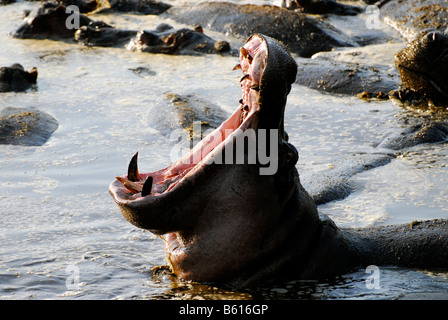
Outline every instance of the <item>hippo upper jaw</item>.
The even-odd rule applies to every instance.
[[[138,227],[147,229],[163,237],[166,242],[166,254],[172,269],[181,279],[203,281],[218,281],[234,277],[249,266],[271,270],[270,264],[280,264],[289,259],[289,255],[282,256],[283,248],[297,247],[297,256],[303,250],[307,250],[307,239],[313,238],[319,227],[317,211],[314,203],[300,185],[298,174],[295,167],[298,157],[296,149],[286,141],[286,135],[283,129],[283,116],[287,96],[295,79],[297,68],[295,61],[277,41],[256,33],[251,37],[240,51],[240,63],[236,68],[241,68],[243,75],[241,80],[242,94],[241,104],[231,116],[192,149],[190,153],[162,170],[144,174],[138,172],[135,156],[129,165],[128,174],[112,182],[109,190],[127,220]],[[236,151],[238,140],[262,137],[261,129],[269,133],[264,136],[268,145],[277,147],[278,165],[272,174],[262,174],[260,169],[266,169],[261,160],[250,163],[249,147],[245,148],[242,164],[238,162],[238,153],[231,153],[237,159],[229,164],[226,157],[230,151]],[[261,150],[258,143],[257,156]]]

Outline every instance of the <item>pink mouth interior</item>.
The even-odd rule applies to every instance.
[[[227,141],[237,134],[242,132],[250,127],[259,109],[259,87],[263,72],[266,66],[268,53],[266,44],[260,36],[254,36],[240,49],[240,65],[243,75],[241,83],[242,91],[242,100],[240,100],[240,105],[233,114],[216,129],[195,146],[189,153],[164,169],[154,172],[139,175],[140,179],[135,184],[142,186],[147,177],[151,176],[153,179],[152,192],[146,197],[155,197],[159,195],[172,190],[182,179],[193,175],[210,161],[216,153],[224,147]],[[141,193],[129,190],[120,184],[120,195],[126,199],[122,200],[133,200],[141,198]],[[116,185],[111,188],[118,188]]]

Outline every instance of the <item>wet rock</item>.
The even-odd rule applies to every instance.
[[[385,148],[395,150],[401,150],[426,143],[434,143],[447,141],[448,137],[448,127],[445,123],[438,121],[421,120],[416,119],[419,123],[406,127],[403,131],[398,134],[392,134],[385,138],[378,146],[378,148]]]
[[[29,71],[24,70],[23,66],[19,64],[14,64],[8,67],[0,67],[0,92],[5,92],[16,91],[14,92],[24,91],[36,85],[38,74],[36,66]]]
[[[358,45],[346,35],[332,26],[311,16],[295,12],[275,6],[263,5],[240,5],[224,2],[205,2],[194,6],[182,7],[171,7],[164,15],[179,22],[194,25],[198,25],[231,35],[246,38],[255,33],[260,33],[274,38],[282,42],[293,52],[305,57],[309,57],[317,52],[331,50],[336,47],[353,46]]]
[[[280,0],[274,2],[274,4],[287,9],[291,10],[295,10],[301,12],[316,14],[325,14],[348,15],[354,15],[359,14],[363,9],[360,7],[338,3],[337,1],[333,0]]]
[[[62,4],[66,6],[74,5],[78,7],[80,13],[87,13],[95,10],[100,7],[101,7],[102,0],[57,0],[59,1],[54,1],[54,3]]]
[[[147,119],[150,126],[160,131],[163,135],[168,137],[176,130],[183,130],[188,136],[190,140],[198,141],[204,137],[204,132],[217,128],[227,118],[228,114],[219,107],[192,94],[184,94],[166,93],[158,99],[148,112]]]
[[[119,12],[135,12],[145,14],[157,15],[162,13],[171,8],[171,5],[162,2],[151,0],[101,0],[99,1],[109,3],[111,10]]]
[[[30,146],[40,146],[44,144],[58,127],[58,123],[56,119],[50,115],[34,108],[22,108],[6,107],[0,113],[0,144],[6,144]]]
[[[314,59],[296,59],[298,66],[298,71],[295,83],[317,90],[333,93],[355,95],[365,93],[377,96],[382,94],[387,96],[390,91],[396,89],[399,84],[399,80],[398,75],[384,72],[375,67],[364,66],[354,63],[349,63],[318,58]]]
[[[385,1],[380,11],[384,21],[397,30],[403,37],[409,41],[411,41],[419,37],[421,33],[425,33],[431,30],[443,32],[448,28],[448,2],[443,0],[392,0],[390,1]]]
[[[407,47],[396,54],[395,59],[395,64],[400,73],[403,87],[409,91],[419,93],[426,98],[426,100],[431,101],[435,104],[448,106],[448,36],[438,32],[429,32],[410,42]]]
[[[129,68],[129,70],[133,72],[136,75],[143,78],[147,76],[152,76],[156,75],[156,72],[147,67],[136,67],[134,68]]]
[[[161,2],[153,0],[63,0],[58,2],[67,5],[76,5],[80,8],[80,12],[84,13],[108,11],[122,12],[139,13],[147,15],[156,15],[160,14],[164,12],[171,7],[171,5]]]

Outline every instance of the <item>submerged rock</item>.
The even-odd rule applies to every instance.
[[[58,127],[58,123],[56,119],[50,115],[44,112],[34,108],[22,108],[6,107],[0,113],[0,144],[6,144],[30,146],[40,146],[46,143],[52,134]]]
[[[192,94],[184,94],[166,93],[158,99],[148,112],[147,120],[150,126],[158,130],[165,136],[170,136],[173,131],[180,129],[187,133],[189,139],[197,141],[203,138],[205,132],[217,128],[228,116],[226,112],[219,107]]]

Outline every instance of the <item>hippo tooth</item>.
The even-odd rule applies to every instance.
[[[250,86],[250,89],[252,89],[256,91],[260,91],[259,85],[257,84],[255,85]]]
[[[239,64],[238,64],[231,70],[234,71],[240,69],[241,69],[241,65]]]
[[[153,178],[150,176],[148,176],[143,186],[143,188],[141,192],[141,196],[144,197],[150,194],[151,194],[152,186],[153,182]]]
[[[138,152],[136,152],[132,158],[129,164],[128,169],[128,179],[131,181],[139,181],[140,179],[137,162],[138,154]]]
[[[245,74],[240,80],[240,82],[244,81],[245,79],[249,78],[249,74]]]
[[[251,62],[253,58],[252,57],[249,53],[249,51],[243,47],[241,47],[240,51],[241,55],[243,58],[247,58],[249,62]]]
[[[142,191],[142,187],[139,185],[125,178],[120,177],[116,177],[116,179],[122,183],[125,188],[132,192],[137,193]]]

